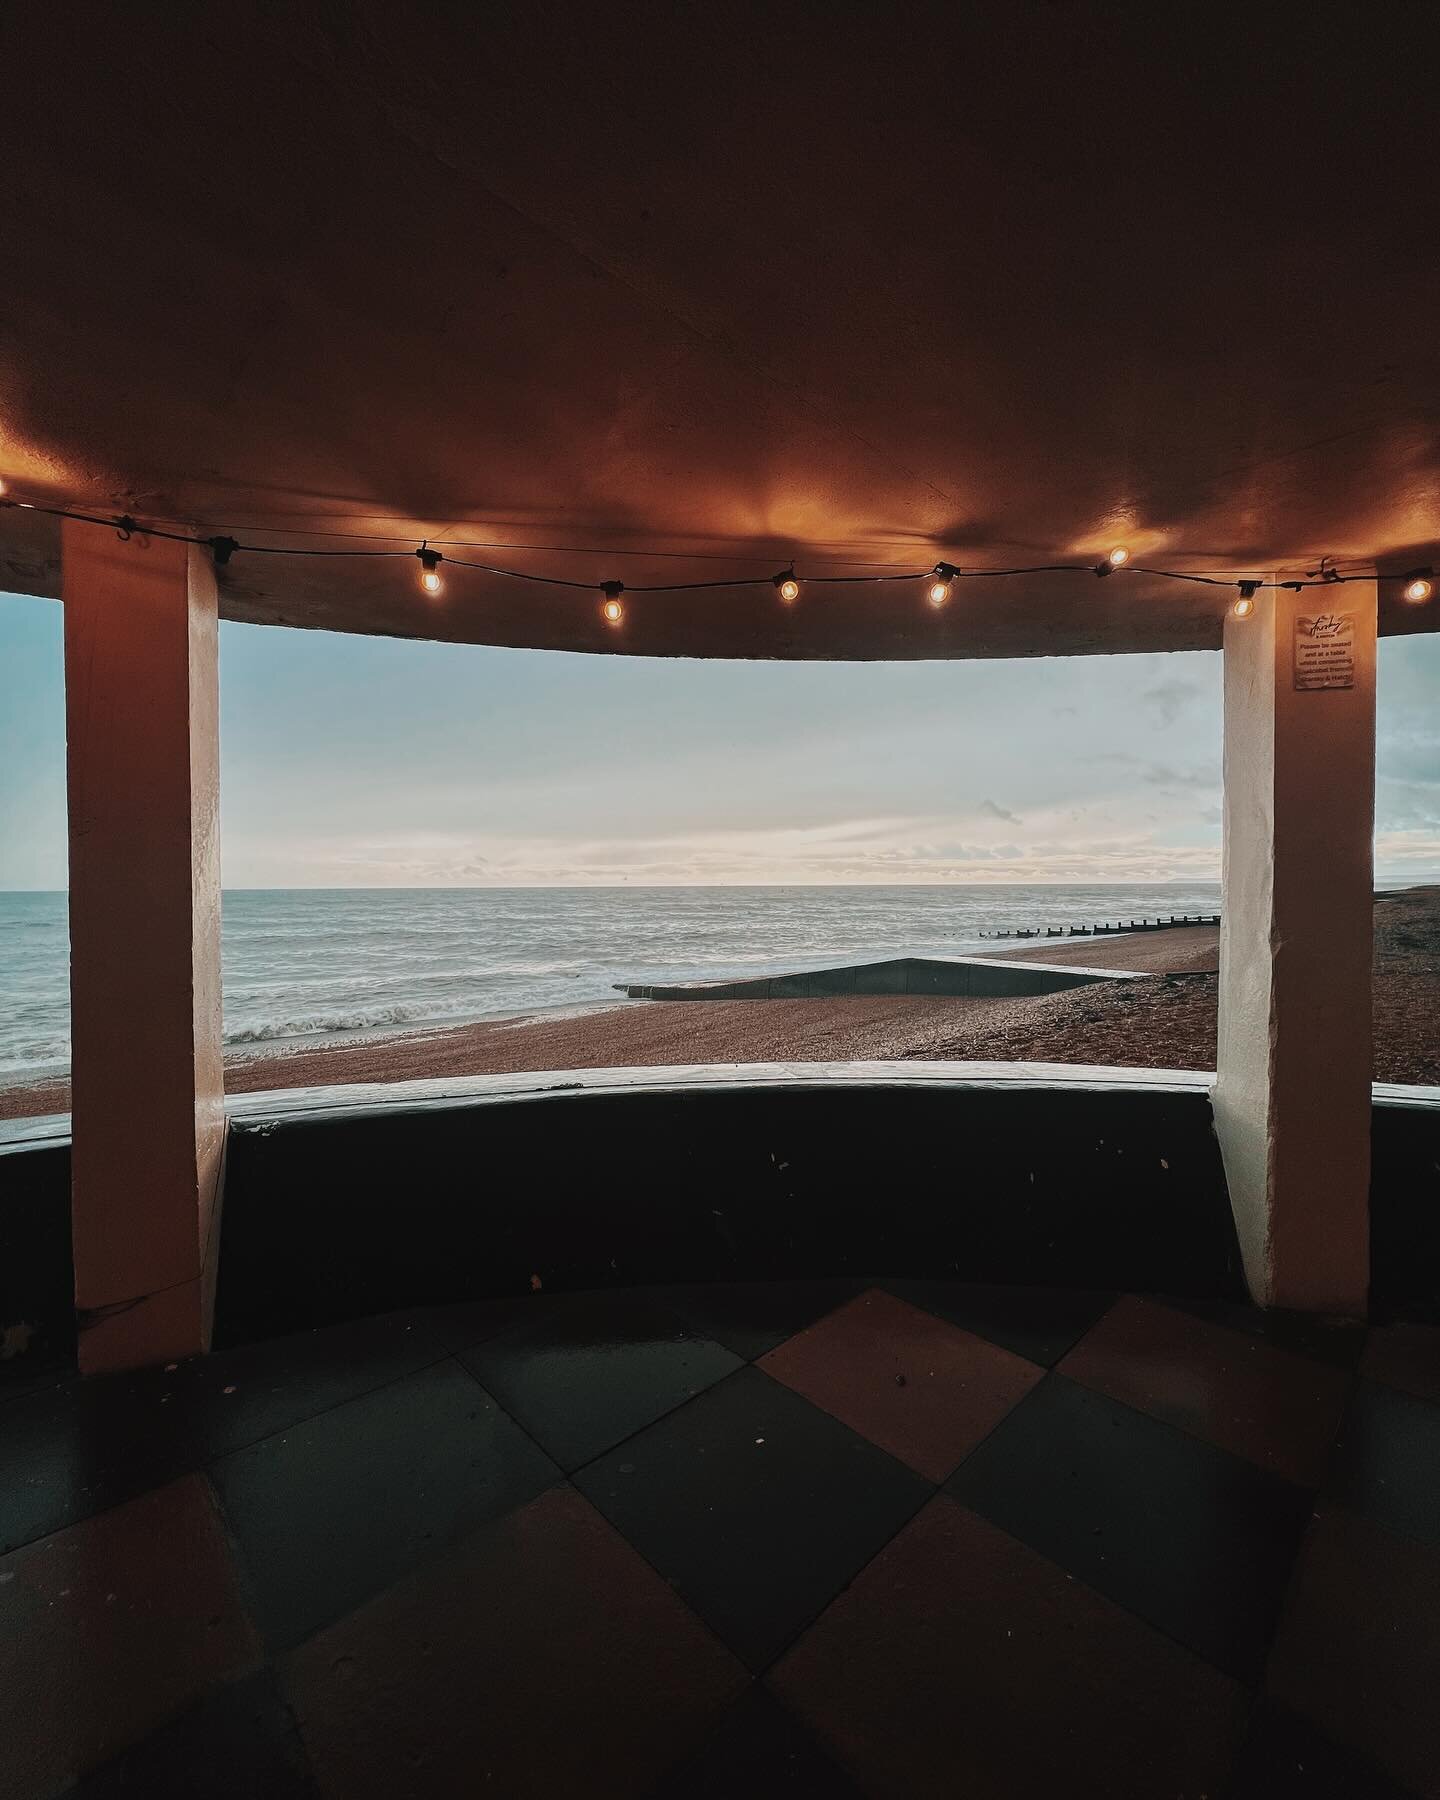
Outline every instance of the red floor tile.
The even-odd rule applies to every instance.
[[[1319,1487],[1353,1381],[1343,1371],[1164,1305],[1125,1296],[1058,1366],[1063,1375],[1301,1484]]]
[[[259,1664],[259,1643],[243,1608],[221,1522],[208,1482],[196,1474],[18,1550],[0,1561],[0,1795],[5,1800],[41,1800],[149,1733],[211,1687]]]
[[[507,1799],[636,1795],[697,1744],[747,1682],[741,1667],[638,1554],[572,1489],[554,1489],[461,1545],[444,1564],[416,1573],[295,1651],[281,1667],[321,1791],[346,1798],[491,1794]]]
[[[1407,1392],[1440,1406],[1440,1327],[1416,1324],[1398,1324],[1370,1331],[1360,1366],[1360,1373],[1370,1379]]]
[[[871,1289],[765,1356],[758,1366],[936,1483],[945,1479],[962,1459],[1043,1376],[1044,1371],[1016,1355],[878,1289]]]
[[[1107,1795],[1117,1800],[1194,1800],[1217,1794],[1234,1758],[1249,1703],[1242,1687],[963,1507],[941,1496],[931,1503],[835,1602],[771,1673],[769,1683],[877,1800],[1016,1800]]]
[[[1337,1740],[1355,1747],[1419,1796],[1440,1797],[1440,1559],[1440,1551],[1401,1538],[1338,1507],[1324,1511],[1312,1527],[1299,1560],[1286,1612],[1270,1658],[1268,1692]]]

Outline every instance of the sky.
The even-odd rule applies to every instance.
[[[859,882],[1200,880],[1219,875],[1221,706],[1219,653],[928,664],[729,664],[560,654],[410,642],[224,623],[221,628],[223,883],[236,887]],[[59,604],[0,594],[0,891],[65,886],[64,727]],[[1440,634],[1381,642],[1377,778],[1377,879],[1387,884],[1440,878]]]

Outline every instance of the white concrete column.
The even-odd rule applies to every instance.
[[[1348,1316],[1364,1315],[1368,1293],[1376,617],[1373,581],[1291,591],[1264,588],[1249,619],[1226,618],[1224,638],[1224,881],[1215,1116],[1247,1279],[1257,1303]],[[1341,625],[1307,632],[1304,620],[1337,615]],[[1351,685],[1306,685],[1325,679]]]
[[[73,1131],[72,1216],[81,1367],[88,1372],[141,1366],[195,1354],[208,1346],[224,1135],[221,1023],[218,809],[218,613],[215,581],[208,550],[138,535],[126,541],[93,525],[65,522],[62,538],[69,812]]]

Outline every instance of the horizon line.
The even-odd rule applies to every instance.
[[[1106,888],[1221,887],[1219,875],[1211,877],[1145,877],[1068,880],[1047,877],[1023,881],[880,881],[834,882],[799,880],[759,882],[584,882],[367,884],[266,886],[245,884],[221,887],[222,894],[263,893],[571,892],[579,891],[628,892],[706,891],[808,888],[865,891],[891,889],[954,890],[1056,887],[1073,888]],[[1440,872],[1409,871],[1403,876],[1375,875],[1374,888],[1425,887],[1440,884]],[[0,895],[67,895],[69,887],[0,887]]]

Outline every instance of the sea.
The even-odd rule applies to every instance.
[[[626,983],[731,977],[906,954],[962,954],[995,948],[981,934],[1219,911],[1219,882],[1115,885],[764,886],[231,890],[223,898],[224,1035],[227,1047],[257,1049],[412,1032],[487,1019],[583,1012],[623,1003],[615,988]],[[0,893],[0,1081],[61,1075],[68,1067],[68,923],[63,892]]]

